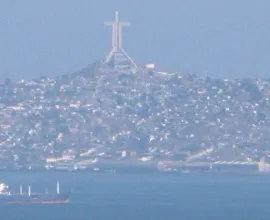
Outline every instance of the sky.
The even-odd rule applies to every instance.
[[[189,72],[199,75],[221,78],[250,77],[270,77],[270,0],[191,0],[187,1],[179,0],[158,1],[154,0],[52,0],[41,1],[33,0],[2,0],[0,4],[0,79],[9,78],[16,80],[35,78],[41,76],[58,76],[77,71],[99,59],[103,59],[109,51],[111,46],[111,28],[103,25],[104,21],[113,21],[114,11],[119,10],[120,21],[129,21],[131,25],[123,29],[123,47],[138,64],[147,63],[155,63],[157,69],[164,71]]]

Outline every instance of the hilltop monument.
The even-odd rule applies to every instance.
[[[113,22],[105,22],[104,24],[107,26],[112,26],[112,46],[110,51],[107,55],[105,59],[105,63],[109,66],[119,71],[124,70],[124,71],[128,70],[135,71],[137,70],[137,66],[135,62],[133,60],[127,53],[124,49],[123,47],[122,40],[122,27],[126,26],[130,26],[128,22],[120,22],[119,19],[119,15],[117,10],[115,13],[115,17]]]

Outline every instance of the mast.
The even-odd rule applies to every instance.
[[[31,186],[29,184],[28,189],[28,196],[31,196]]]
[[[61,193],[60,192],[59,181],[57,181],[57,194]]]
[[[20,195],[24,194],[22,192],[22,184],[20,184]]]

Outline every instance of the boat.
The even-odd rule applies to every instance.
[[[47,204],[64,203],[68,203],[70,198],[71,192],[64,192],[60,193],[59,181],[57,181],[57,191],[53,193],[46,192],[42,193],[32,193],[31,191],[31,187],[29,184],[28,188],[28,192],[24,193],[23,193],[22,189],[22,185],[20,185],[20,193],[11,193],[8,185],[2,182],[0,182],[0,204]]]

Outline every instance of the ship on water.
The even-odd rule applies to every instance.
[[[20,193],[14,193],[10,192],[9,187],[8,185],[2,182],[0,182],[0,204],[47,204],[64,203],[68,203],[70,198],[71,192],[64,192],[60,193],[60,190],[59,183],[57,180],[57,191],[53,193],[47,192],[47,191],[43,193],[32,193],[31,191],[31,187],[29,184],[28,188],[28,192],[24,193],[23,193],[22,189],[22,185],[20,185]]]

